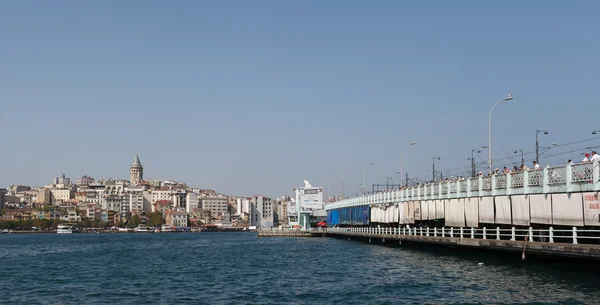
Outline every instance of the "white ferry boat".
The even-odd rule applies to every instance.
[[[72,226],[68,225],[58,225],[57,228],[57,233],[60,234],[69,234],[74,233],[74,230]]]
[[[150,232],[147,226],[142,224],[141,224],[133,230],[138,233],[143,233]]]

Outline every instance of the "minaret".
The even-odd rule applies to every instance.
[[[136,156],[130,168],[130,181],[131,185],[136,186],[140,184],[142,182],[143,178],[143,168],[139,159],[139,157],[137,153]]]

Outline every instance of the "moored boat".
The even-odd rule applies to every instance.
[[[74,230],[72,226],[68,225],[62,225],[62,224],[57,226],[57,234],[69,234],[74,233],[75,230]]]

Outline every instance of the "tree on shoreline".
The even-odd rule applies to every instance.
[[[148,219],[149,225],[157,227],[160,226],[162,226],[163,222],[163,217],[161,212],[157,211],[155,212],[153,212],[148,215]]]
[[[139,216],[139,215],[136,214],[132,216],[128,223],[128,227],[133,228],[134,228],[140,225],[141,224],[141,220]]]

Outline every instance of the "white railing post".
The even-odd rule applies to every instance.
[[[500,228],[498,227],[496,227],[496,240],[500,240]]]
[[[549,233],[549,243],[554,243],[553,236],[553,227],[550,227],[548,231]]]
[[[437,229],[438,228],[434,227],[434,237],[437,237]]]
[[[451,226],[450,231],[450,237],[453,238],[454,236],[453,226],[452,228]]]
[[[533,230],[531,226],[529,229],[529,242],[533,242]]]
[[[442,232],[441,233],[442,235],[440,236],[445,237],[445,227],[442,227]]]
[[[481,239],[487,239],[486,233],[487,235],[486,231],[486,227],[483,227],[483,238]]]
[[[515,230],[516,231],[515,227],[512,227],[511,230],[511,241],[515,241],[516,239],[515,232],[516,234]]]
[[[573,227],[573,242],[571,243],[576,244],[578,244],[577,239],[577,228],[575,227]]]
[[[474,229],[475,228],[471,227],[471,239],[472,239],[476,238],[474,236]]]
[[[429,227],[427,227],[426,230],[426,236],[429,237]]]
[[[543,168],[542,173],[543,173],[542,184],[543,193],[546,194],[550,193],[549,192],[549,165],[545,165],[547,166]]]
[[[463,227],[460,227],[460,239],[463,239]]]
[[[598,162],[597,160],[593,162],[592,173],[592,182],[594,186],[594,190],[596,191],[600,191],[600,183],[600,173],[599,160]]]
[[[403,227],[402,230],[402,235],[406,235],[405,232],[405,227]]]
[[[420,231],[420,236],[423,236],[423,229],[421,226]]]

